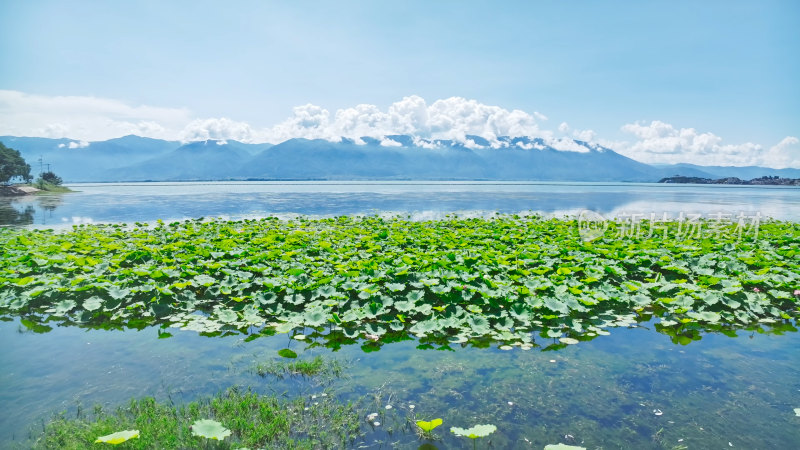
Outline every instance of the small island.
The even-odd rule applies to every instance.
[[[677,176],[662,178],[658,183],[675,183],[698,184],[715,184],[738,185],[771,185],[794,186],[800,186],[800,179],[784,178],[776,176],[764,176],[746,181],[736,177],[728,177],[717,179],[713,179],[698,177],[683,176],[675,175]]]

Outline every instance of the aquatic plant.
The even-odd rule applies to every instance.
[[[31,447],[37,449],[65,448],[69,449],[86,448],[88,442],[95,442],[96,436],[127,428],[132,430],[107,435],[99,439],[115,440],[136,437],[124,444],[130,448],[198,448],[198,436],[208,439],[212,447],[231,448],[344,448],[362,433],[357,420],[358,415],[353,405],[340,403],[331,396],[320,398],[317,404],[308,405],[304,397],[287,400],[275,395],[261,395],[238,389],[231,389],[208,399],[201,399],[177,406],[169,402],[161,403],[152,398],[135,399],[125,406],[109,412],[98,406],[92,415],[68,419],[60,414],[44,425],[44,430]],[[204,419],[213,416],[216,420]]]
[[[192,435],[209,439],[218,440],[222,440],[231,435],[231,431],[228,429],[223,427],[221,423],[210,419],[202,419],[194,422],[191,427]]]
[[[110,444],[115,445],[122,443],[131,439],[139,437],[139,430],[124,430],[107,435],[99,437],[93,442],[98,443],[106,443]]]
[[[431,432],[436,428],[441,425],[442,425],[443,421],[441,418],[437,418],[430,421],[421,421],[423,420],[416,421],[416,424],[422,432],[422,436],[427,438],[431,438],[432,436]]]
[[[242,333],[250,339],[302,329],[305,343],[334,349],[359,342],[366,353],[388,343],[417,338],[421,348],[451,349],[455,345],[484,347],[491,341],[504,349],[541,347],[552,350],[609,333],[607,329],[656,320],[655,328],[680,344],[691,343],[709,331],[733,335],[739,329],[780,333],[795,330],[794,322],[800,314],[797,288],[800,283],[800,223],[764,221],[756,236],[738,233],[735,224],[699,238],[681,236],[679,222],[660,223],[661,233],[628,237],[613,224],[604,236],[586,243],[576,233],[576,221],[533,217],[501,216],[488,219],[457,219],[423,222],[375,217],[322,219],[218,221],[194,220],[164,224],[77,226],[70,231],[0,229],[0,318],[19,317],[21,325],[35,332],[48,332],[54,324],[109,329],[159,327],[193,330],[209,337]]]
[[[298,357],[297,353],[288,348],[286,349],[282,349],[278,351],[278,355],[284,358],[286,358],[293,359]]]
[[[417,426],[424,432],[429,432],[441,425],[443,422],[441,418],[437,418],[430,421],[420,421],[422,420],[416,422]]]
[[[498,428],[494,425],[486,424],[484,425],[476,425],[472,427],[467,429],[456,427],[451,427],[450,431],[457,436],[467,437],[474,440],[483,437],[485,437],[494,432]],[[473,447],[475,447],[475,441],[473,441]]]
[[[325,359],[320,356],[317,356],[312,359],[287,362],[275,360],[265,362],[255,365],[254,371],[260,376],[272,375],[278,378],[283,378],[286,376],[300,375],[308,377],[313,376],[339,377],[343,374],[344,366],[341,362],[335,359]]]

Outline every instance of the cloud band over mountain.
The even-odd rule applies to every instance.
[[[800,139],[788,135],[778,143],[769,147],[754,143],[726,144],[721,137],[709,132],[700,132],[692,128],[681,128],[656,120],[621,125],[621,130],[633,138],[631,142],[604,140],[591,130],[574,130],[565,122],[551,130],[541,125],[549,119],[541,113],[507,109],[459,97],[442,99],[429,103],[417,94],[405,97],[383,110],[374,105],[364,104],[333,111],[311,104],[294,107],[290,117],[275,125],[261,128],[226,118],[195,118],[188,109],[129,105],[119,100],[82,96],[48,96],[28,94],[16,91],[0,90],[0,135],[33,136],[74,139],[84,141],[104,140],[129,134],[188,142],[212,139],[278,143],[294,138],[337,140],[348,138],[360,144],[362,136],[378,139],[386,146],[400,145],[385,136],[406,135],[414,137],[418,146],[426,146],[431,139],[452,140],[469,146],[481,146],[469,136],[478,136],[486,140],[489,146],[504,146],[499,137],[539,137],[556,149],[566,151],[586,151],[585,147],[575,145],[572,139],[595,142],[644,163],[693,163],[723,165],[758,165],[777,168],[800,167]]]

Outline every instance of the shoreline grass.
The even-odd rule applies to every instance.
[[[71,418],[61,413],[44,426],[44,431],[33,444],[33,449],[80,449],[91,447],[96,438],[123,430],[139,430],[139,437],[120,444],[119,448],[139,449],[206,448],[266,448],[289,449],[341,448],[361,435],[359,417],[352,403],[340,404],[330,396],[320,398],[312,403],[303,398],[287,400],[271,395],[260,395],[246,390],[233,388],[210,399],[198,400],[179,406],[158,402],[151,397],[133,399],[125,406],[109,412],[98,405],[90,415]],[[232,432],[230,437],[220,441],[211,441],[192,435],[191,424],[197,420],[210,418],[217,421]]]

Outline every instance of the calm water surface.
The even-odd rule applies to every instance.
[[[0,224],[47,226],[71,225],[76,223],[143,222],[209,217],[250,218],[299,214],[324,216],[363,214],[400,214],[422,219],[437,218],[449,213],[488,215],[495,212],[506,213],[534,212],[557,215],[576,214],[586,208],[610,218],[634,214],[656,213],[658,217],[678,218],[679,214],[702,214],[705,218],[715,214],[723,214],[771,217],[783,220],[800,220],[800,189],[794,187],[679,185],[620,183],[583,183],[395,182],[212,182],[197,183],[74,184],[69,186],[79,192],[63,195],[44,195],[13,199],[0,199]]]
[[[344,346],[338,353],[322,348],[304,349],[302,343],[281,335],[246,342],[239,337],[209,338],[174,329],[172,338],[158,339],[157,329],[119,332],[58,327],[48,333],[36,335],[16,321],[0,322],[0,406],[0,448],[23,448],[54,412],[76,413],[97,403],[113,407],[145,394],[178,403],[214,394],[235,385],[288,396],[311,396],[326,392],[343,400],[359,400],[362,413],[379,412],[381,426],[363,425],[369,434],[353,447],[416,449],[420,444],[411,422],[441,417],[445,425],[436,430],[438,448],[471,448],[471,442],[450,435],[449,427],[491,423],[499,430],[479,444],[493,448],[537,448],[560,442],[591,448],[696,448],[791,449],[800,444],[800,419],[792,410],[800,406],[800,338],[797,333],[774,335],[740,332],[737,338],[711,334],[686,346],[678,346],[648,326],[622,330],[554,352],[461,348],[456,351],[418,350],[415,342],[395,343],[365,354],[358,345]],[[769,187],[586,183],[233,183],[73,184],[76,193],[0,200],[1,225],[47,227],[89,223],[171,220],[205,217],[247,218],[282,215],[403,214],[419,219],[440,218],[448,214],[480,215],[533,211],[546,214],[574,214],[587,208],[608,217],[655,213],[677,218],[680,213],[760,215],[785,220],[800,220],[800,192],[797,188]],[[304,358],[320,355],[345,362],[348,377],[326,381],[259,377],[253,366],[277,358],[277,351],[289,345]]]

